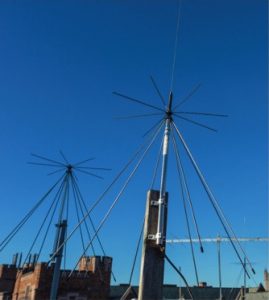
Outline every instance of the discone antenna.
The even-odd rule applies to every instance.
[[[107,168],[84,165],[95,158],[89,158],[78,162],[74,164],[69,163],[69,162],[66,157],[62,151],[59,151],[60,155],[63,160],[64,161],[59,161],[35,154],[32,154],[33,157],[40,159],[40,163],[39,161],[32,162],[28,162],[29,164],[48,167],[55,168],[57,169],[52,171],[47,175],[52,175],[61,172],[65,172],[76,171],[101,179],[103,179],[103,177],[93,172],[91,172],[91,170],[96,171],[109,171],[112,169]],[[50,163],[45,163],[42,161],[46,161]]]

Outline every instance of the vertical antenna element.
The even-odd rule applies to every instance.
[[[172,105],[173,96],[172,89],[169,94],[169,100],[168,104],[167,113],[171,114],[169,113],[171,113]]]
[[[179,29],[180,18],[181,4],[180,0],[178,0],[178,11],[177,22],[176,35],[175,39],[174,52],[172,68],[171,77],[170,91],[174,90],[173,89],[174,81],[174,74],[176,62],[177,47],[178,43]]]

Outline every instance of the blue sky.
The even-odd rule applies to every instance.
[[[80,176],[81,190],[89,205],[98,197],[144,140],[142,134],[156,122],[156,117],[136,120],[115,120],[115,116],[147,113],[151,110],[115,96],[112,92],[117,91],[158,106],[162,104],[149,79],[152,74],[166,98],[169,92],[177,18],[177,1],[118,1],[0,1],[0,95],[1,183],[0,187],[2,215],[0,221],[1,239],[48,189],[56,180],[58,176],[47,176],[48,170],[26,164],[32,160],[30,153],[35,153],[60,160],[59,150],[63,151],[72,163],[90,157],[96,157],[91,166],[112,168],[111,172],[103,174],[106,180],[100,181],[91,177]],[[177,123],[215,195],[238,236],[268,236],[268,119],[267,68],[268,64],[267,33],[267,1],[260,0],[212,1],[181,0],[181,16],[173,92],[176,101],[182,99],[196,84],[201,83],[201,87],[184,106],[185,110],[228,114],[230,118],[214,118],[200,117],[196,120],[218,129],[218,133],[211,132],[180,120]],[[102,239],[108,254],[114,257],[114,272],[120,282],[127,282],[144,211],[146,194],[150,185],[158,148],[156,144],[140,168],[101,232]],[[212,237],[224,233],[187,159],[183,156],[202,237]],[[178,191],[175,163],[171,152],[168,169],[169,213],[168,237],[186,237],[187,233],[182,206]],[[198,253],[200,280],[216,285],[217,277],[215,244],[205,245],[206,253],[202,255]],[[195,280],[188,246],[175,246],[167,246],[168,254],[182,270],[191,285]],[[223,245],[223,285],[231,285],[235,283],[241,268],[233,263],[237,260],[229,245]],[[262,281],[262,273],[268,261],[268,249],[265,244],[248,243],[244,244],[251,260],[256,262],[257,282]],[[33,232],[33,225],[29,225],[21,236],[14,240],[1,256],[1,262],[7,262],[15,251],[26,251]],[[106,199],[103,206],[97,209],[93,216],[97,225],[120,187],[120,183]],[[177,275],[166,266],[165,282],[178,283]],[[76,253],[71,259],[75,260],[80,250],[71,245]],[[38,211],[35,222],[41,218],[44,212]],[[138,266],[135,276],[135,283],[138,278]]]

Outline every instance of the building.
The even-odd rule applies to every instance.
[[[110,283],[112,264],[112,257],[102,257],[98,256],[88,257],[83,256],[79,263],[78,269],[71,273],[71,270],[61,270],[57,300],[103,300],[108,299],[110,291]],[[16,265],[0,265],[0,300],[45,300],[50,298],[50,294],[54,265],[52,264],[48,266],[46,263],[38,263],[34,264],[28,264],[21,268],[16,267]]]
[[[196,300],[213,300],[220,299],[220,289],[217,287],[208,286],[206,283],[202,283],[197,286],[190,287],[191,295],[186,287],[180,287],[176,285],[172,285],[166,284],[163,287],[163,294],[164,300],[191,300],[192,298]],[[254,288],[247,288],[223,287],[221,292],[223,300],[269,300],[269,292],[265,290],[265,289],[261,283],[258,287]],[[111,286],[110,291],[110,295],[109,300],[132,300],[137,299],[138,291],[138,286],[132,286],[132,287],[127,284],[122,284],[115,286]]]
[[[195,287],[190,287],[190,289],[194,299],[199,300],[214,300],[219,299],[220,290],[218,288],[210,286],[193,286]],[[169,300],[179,300],[179,299],[183,300],[192,299],[186,287],[179,287],[176,285],[165,284],[163,287],[163,293],[164,299]],[[123,300],[137,299],[138,289],[137,285],[131,288],[133,289],[129,289],[130,292],[128,296],[126,292],[129,286],[126,284],[122,284],[117,286],[111,286],[110,300],[114,300],[125,299]],[[236,300],[238,295],[240,292],[240,288],[222,288],[223,299]],[[127,295],[124,298],[123,295]]]

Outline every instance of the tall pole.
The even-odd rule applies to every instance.
[[[244,280],[243,295],[243,299],[245,299],[246,295],[246,257],[244,257]]]
[[[166,191],[166,183],[167,171],[168,153],[170,132],[171,130],[172,114],[171,110],[172,104],[172,93],[170,93],[168,105],[166,110],[165,121],[165,126],[162,150],[162,164],[160,188],[159,191],[150,190],[148,193],[145,216],[144,233],[142,254],[141,263],[138,300],[161,300],[163,296],[164,262],[165,256],[166,232],[167,222],[167,212],[168,194]]]
[[[179,299],[181,300],[182,298],[182,284],[181,279],[180,277],[180,281],[179,285],[180,283],[179,290]],[[178,269],[181,273],[181,267],[180,267]]]
[[[160,246],[165,246],[166,233],[164,231],[165,226],[166,228],[164,213],[166,205],[167,205],[165,197],[166,195],[166,184],[167,170],[168,156],[169,142],[171,127],[171,120],[172,122],[171,114],[172,116],[171,110],[173,97],[172,92],[170,92],[168,106],[166,112],[166,120],[165,127],[163,144],[162,159],[162,170],[161,175],[160,192],[160,196],[158,202],[158,219],[156,239],[156,244]]]
[[[67,224],[67,220],[62,221],[56,225],[58,227],[57,234],[58,239],[54,246],[57,247],[53,250],[57,251],[58,249],[58,251],[55,257],[55,260],[53,272],[53,276],[50,295],[50,300],[56,300],[57,298],[58,289],[59,285],[60,277],[60,270],[62,258],[63,250],[64,247],[59,247],[63,244],[65,236]]]
[[[222,284],[221,267],[221,239],[219,235],[217,238],[217,243],[218,259],[218,263],[219,279],[219,299],[222,300]]]
[[[68,165],[66,170],[66,174],[64,179],[65,183],[65,186],[62,197],[62,201],[59,214],[58,224],[56,224],[57,229],[55,239],[53,252],[52,256],[54,257],[54,264],[52,281],[50,295],[50,300],[56,300],[57,298],[58,290],[60,281],[61,269],[61,265],[64,248],[65,247],[64,242],[66,234],[67,226],[67,220],[64,220],[63,217],[65,207],[68,205],[68,201],[69,193],[68,195],[69,183],[70,176],[72,173],[72,166]]]

